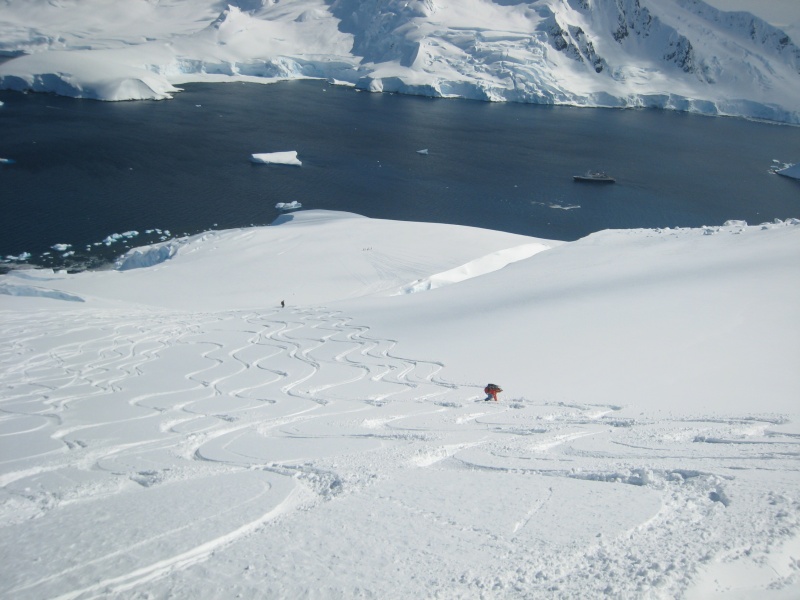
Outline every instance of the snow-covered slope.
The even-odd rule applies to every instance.
[[[146,2],[6,0],[0,15],[0,53],[17,57],[0,66],[0,86],[111,100],[169,97],[182,82],[231,78],[265,81],[301,77],[326,78],[371,90],[504,101],[602,106],[652,106],[714,114],[742,115],[800,124],[800,50],[788,34],[747,12],[723,12],[698,0],[459,0],[292,0],[238,0],[226,4],[209,0]]]
[[[472,228],[373,220],[350,214],[308,210],[283,217],[272,227],[211,233],[131,251],[120,270],[71,274],[29,270],[0,275],[0,516],[0,595],[6,598],[490,598],[494,599],[677,598],[795,598],[800,595],[799,408],[800,220],[749,226],[739,222],[701,229],[606,231],[567,244]],[[504,387],[499,403],[485,402],[482,389],[490,380]]]

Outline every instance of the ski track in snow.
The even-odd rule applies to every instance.
[[[260,590],[278,597],[305,597],[314,590],[331,597],[397,597],[398,591],[422,596],[440,588],[444,597],[580,597],[588,591],[619,597],[679,597],[702,565],[754,555],[765,561],[800,530],[800,435],[780,415],[682,420],[633,413],[624,407],[517,398],[484,404],[481,382],[449,382],[444,363],[403,357],[396,341],[371,337],[370,328],[339,312],[322,308],[210,313],[79,311],[30,317],[7,315],[2,322],[0,421],[0,523],[6,537],[20,542],[13,556],[5,556],[0,592],[6,598],[96,598],[135,592],[163,596],[178,589],[195,597]],[[385,589],[357,590],[336,573],[336,560],[362,561],[365,569],[382,567],[367,513],[361,529],[337,532],[347,543],[323,536],[339,511],[357,510],[361,505],[384,508],[383,526],[397,543],[391,558],[402,568],[369,581],[384,581]],[[441,557],[426,567],[418,549],[400,544],[406,523],[428,523],[428,535],[448,537],[454,548],[480,547],[480,561]],[[439,502],[434,488],[453,480],[474,482],[475,495],[457,506]],[[286,541],[305,527],[321,530],[315,555]],[[46,556],[30,556],[23,541],[52,530],[53,546]],[[537,530],[538,519],[565,519],[568,541]],[[764,487],[764,471],[785,473],[782,489]],[[611,517],[603,508],[630,501],[630,514]],[[403,492],[424,482],[432,497]],[[782,579],[783,585],[798,584],[797,568]],[[202,588],[203,576],[230,587]],[[569,513],[579,515],[570,537]],[[415,583],[404,577],[408,572],[421,573]],[[352,556],[335,557],[349,547]],[[482,508],[499,504],[503,512]]]

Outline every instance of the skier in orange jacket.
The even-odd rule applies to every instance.
[[[500,387],[495,384],[489,383],[484,389],[484,391],[487,395],[485,401],[488,401],[492,399],[495,401],[498,401],[497,394],[503,391]]]

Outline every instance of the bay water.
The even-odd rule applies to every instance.
[[[500,230],[551,239],[573,240],[606,228],[718,226],[730,218],[754,223],[800,216],[800,182],[772,174],[776,165],[800,161],[800,127],[655,110],[593,109],[498,103],[367,93],[318,81],[296,81],[270,85],[239,83],[186,85],[172,100],[112,103],[0,91],[0,156],[15,162],[0,165],[0,257],[19,257],[29,264],[80,269],[104,264],[130,247],[207,230],[270,224],[280,213],[275,204],[299,201],[303,208],[348,211],[375,218],[452,223]],[[250,154],[296,150],[303,166],[260,165],[250,162]],[[580,184],[571,177],[591,169],[602,169],[617,178],[616,184]]]

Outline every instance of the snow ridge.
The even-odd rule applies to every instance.
[[[473,260],[468,263],[447,271],[419,279],[412,283],[402,287],[396,294],[409,294],[432,290],[447,285],[457,283],[501,269],[511,263],[526,259],[542,251],[549,249],[549,246],[539,243],[531,243],[498,251],[493,253]]]

